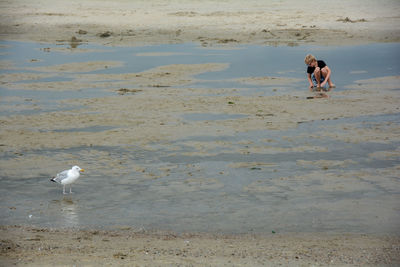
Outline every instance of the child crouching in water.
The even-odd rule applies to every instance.
[[[333,88],[336,86],[332,83],[331,78],[331,71],[324,61],[320,60],[317,60],[313,55],[309,54],[305,57],[305,64],[308,65],[307,72],[307,76],[309,83],[309,88],[311,92],[315,86],[316,88],[317,86],[317,90],[320,90],[323,86],[324,88],[327,82],[329,85],[329,89]]]

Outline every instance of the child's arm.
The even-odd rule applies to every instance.
[[[309,82],[309,89],[312,90],[314,86],[314,85],[311,78],[311,74],[309,73],[307,73],[307,78]]]

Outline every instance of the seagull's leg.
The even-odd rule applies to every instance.
[[[63,194],[66,194],[65,189],[65,185],[63,185]]]
[[[70,185],[70,194],[74,193],[72,191],[72,185]]]

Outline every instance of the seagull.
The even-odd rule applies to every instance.
[[[65,190],[65,186],[68,184],[70,184],[70,195],[72,192],[72,188],[71,184],[77,180],[80,176],[80,172],[84,172],[84,169],[82,169],[78,166],[73,166],[70,170],[66,170],[61,172],[56,175],[56,177],[52,178],[50,181],[58,183],[63,185],[63,194],[66,194]]]

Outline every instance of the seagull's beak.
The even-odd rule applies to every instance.
[[[84,169],[80,169],[80,172],[84,172],[85,170]]]

